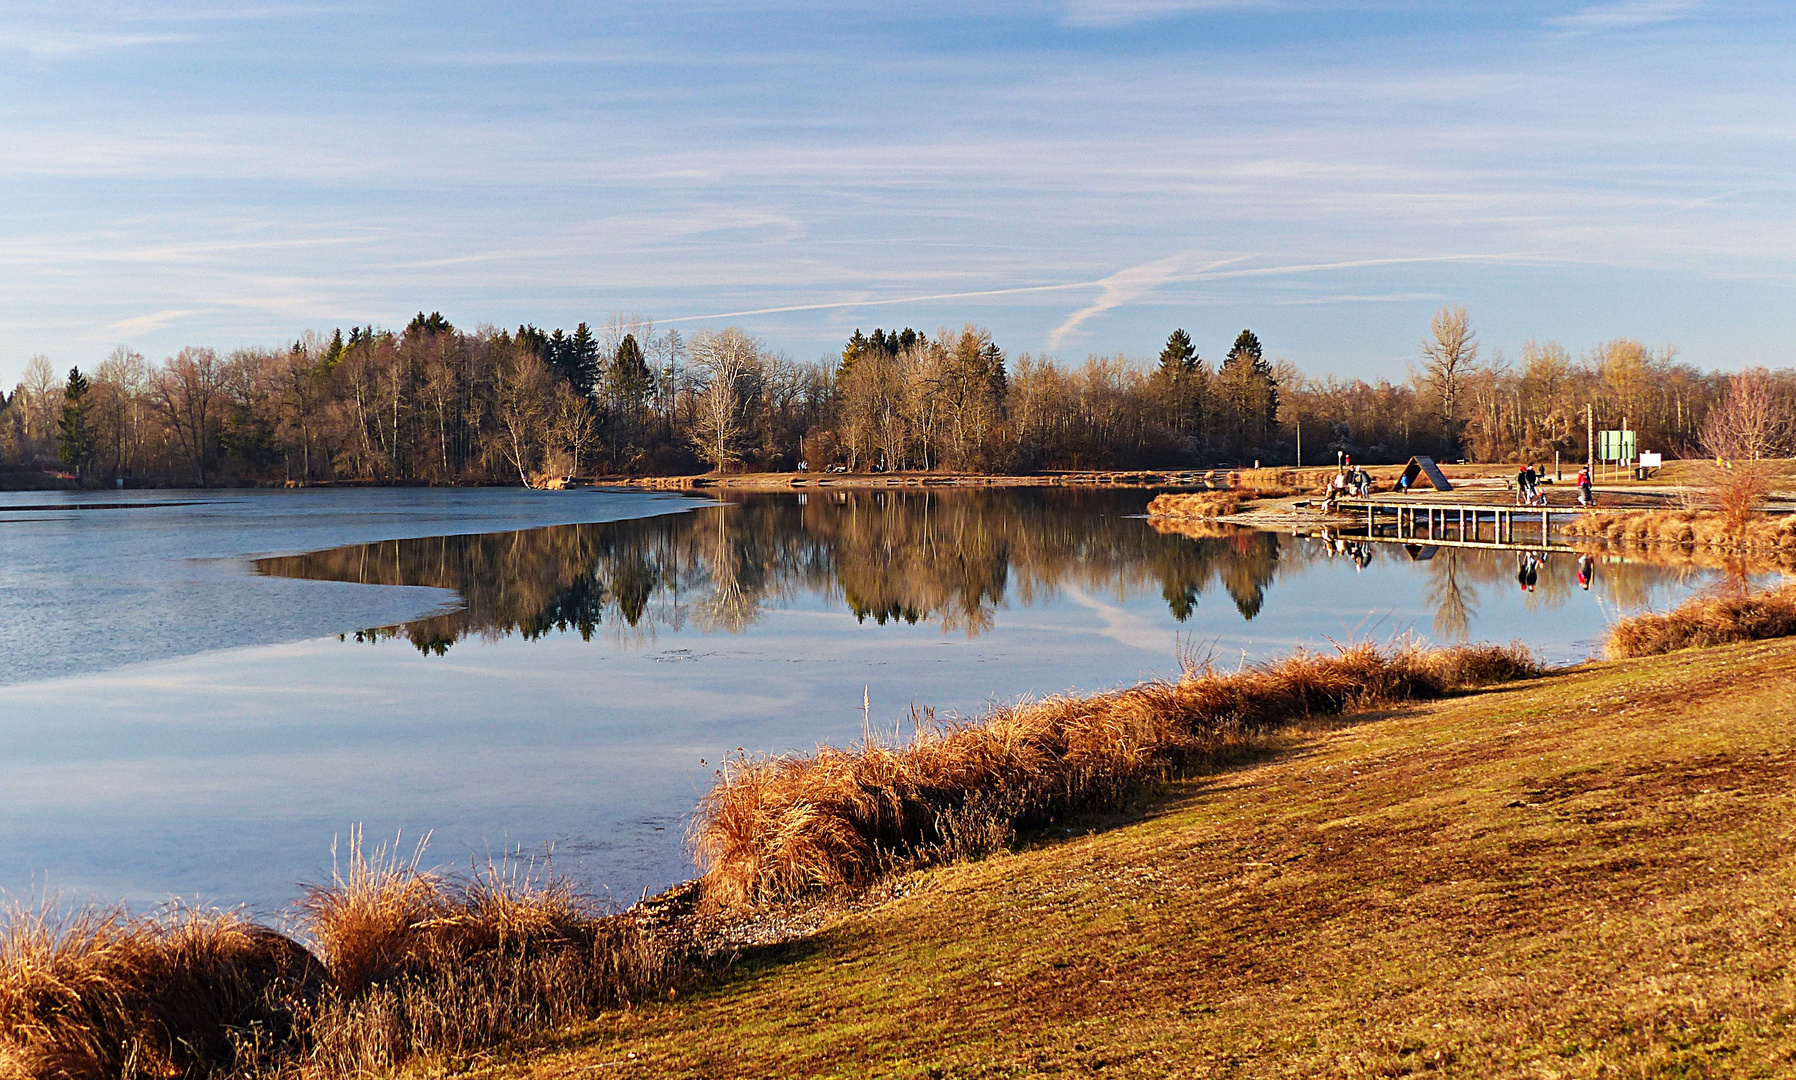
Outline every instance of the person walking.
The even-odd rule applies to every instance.
[[[1525,467],[1516,474],[1516,505],[1526,505],[1528,498],[1528,489],[1530,469]]]
[[[1579,490],[1578,501],[1580,506],[1591,507],[1595,505],[1589,468],[1587,465],[1580,468],[1576,482]]]

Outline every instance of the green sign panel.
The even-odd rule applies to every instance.
[[[1632,430],[1605,430],[1598,432],[1597,459],[1604,462],[1615,462],[1630,461],[1637,457],[1637,447],[1636,432]]]

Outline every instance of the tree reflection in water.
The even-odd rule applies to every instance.
[[[258,572],[283,577],[451,589],[463,598],[460,609],[398,626],[361,632],[358,638],[406,637],[422,651],[440,654],[463,636],[535,638],[572,630],[588,641],[601,632],[625,644],[650,638],[658,628],[740,632],[802,595],[818,595],[844,606],[860,621],[926,623],[974,636],[993,628],[998,609],[1012,602],[1029,606],[1069,588],[1118,596],[1157,591],[1176,621],[1191,619],[1209,588],[1219,583],[1243,620],[1256,618],[1275,579],[1339,555],[1341,545],[1203,523],[1151,524],[1140,518],[1150,493],[1004,490],[814,492],[807,496],[742,494],[698,511],[629,521],[384,542],[257,561]],[[1441,639],[1464,638],[1478,605],[1478,589],[1514,577],[1509,552],[1441,549],[1431,557],[1427,595]],[[1598,585],[1623,605],[1655,584],[1693,571],[1631,562],[1608,563]],[[1574,593],[1572,556],[1556,556],[1525,600],[1530,607],[1558,607]],[[1356,569],[1374,558],[1410,559],[1402,548],[1374,545],[1353,554]]]

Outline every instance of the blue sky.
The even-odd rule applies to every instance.
[[[856,326],[986,324],[1006,349],[1078,360],[1093,352],[1151,356],[1176,325],[1214,359],[1244,325],[1309,372],[1402,378],[1435,307],[1464,302],[1489,352],[1547,338],[1578,351],[1619,334],[1672,345],[1700,365],[1796,364],[1796,14],[1788,5],[1649,0],[1548,4],[1158,0],[920,3],[218,5],[69,2],[0,4],[0,381],[10,385],[32,353],[89,368],[122,343],[158,360],[185,345],[277,345],[312,327],[402,324],[413,311],[440,309],[458,324],[569,326],[632,310],[685,330],[738,323],[798,360],[827,354]]]

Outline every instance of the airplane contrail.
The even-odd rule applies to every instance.
[[[659,325],[761,315],[858,307],[884,306],[952,299],[961,299],[1093,288],[1113,289],[1117,283],[1118,273],[1087,281],[879,299],[856,299],[688,316],[656,321]],[[1447,262],[1508,262],[1526,257],[1512,254],[1483,255],[1466,254],[1353,260],[1336,262],[1222,270],[1217,267],[1246,256],[1214,263],[1194,272],[1170,276],[1155,282],[1155,286],[1182,282],[1268,276],[1379,266]]]
[[[919,302],[1052,291],[1094,287],[1102,284],[1104,279],[1090,281],[941,294],[874,300],[862,299],[803,305],[796,305],[658,320],[659,324],[792,312],[822,310],[848,307],[877,306]]]

